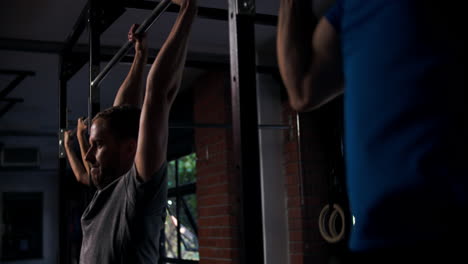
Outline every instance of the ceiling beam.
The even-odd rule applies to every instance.
[[[53,137],[58,138],[58,134],[56,132],[38,131],[15,130],[0,130],[0,137]]]
[[[12,81],[7,85],[7,87],[0,91],[0,100],[4,100],[8,94],[16,88],[28,75],[20,74]]]
[[[8,102],[6,106],[1,109],[0,110],[0,118],[13,108],[16,103],[19,103],[15,101],[6,101]]]
[[[31,71],[18,70],[4,69],[0,69],[0,74],[9,75],[21,75],[34,76],[35,74],[35,72]]]
[[[24,102],[24,99],[22,98],[2,98],[4,99],[0,99],[1,102],[16,103],[20,103]]]
[[[208,19],[215,20],[228,21],[228,10],[224,9],[204,7],[199,6],[198,9],[198,17]],[[132,8],[150,10],[154,9],[158,5],[160,1],[148,1],[144,0],[140,1],[130,0],[125,1],[125,6],[128,8]],[[274,15],[262,14],[256,13],[254,17],[255,24],[273,26],[277,26],[278,21],[278,17]],[[179,13],[179,6],[173,5],[168,8],[167,12]]]
[[[46,53],[52,53],[56,54],[60,53],[64,46],[64,43],[49,41],[32,40],[24,39],[20,39],[0,38],[0,50],[23,51],[23,52]]]
[[[0,38],[0,50],[7,50],[29,52],[55,54],[60,54],[65,46],[65,43],[49,41],[45,41],[21,39],[16,39]],[[211,68],[220,69],[229,69],[230,65],[229,56],[221,54],[212,54],[197,52],[190,52],[187,54],[186,67],[209,69]],[[108,61],[121,48],[116,46],[101,46],[101,61]],[[73,49],[73,53],[81,57],[89,52],[89,45],[85,44],[77,44]],[[272,66],[258,65],[256,70],[260,73],[275,73],[279,72],[276,66]],[[159,51],[159,49],[149,49],[149,63],[155,58]],[[130,63],[134,60],[130,53],[129,55],[123,58],[122,62],[126,62]]]

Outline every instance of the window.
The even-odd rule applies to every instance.
[[[42,258],[42,221],[43,193],[11,192],[7,192],[2,194],[2,216],[0,228],[1,236],[0,244],[1,248],[0,252],[1,260],[5,261]]]
[[[162,263],[198,263],[199,258],[198,245],[197,202],[195,193],[196,191],[196,157],[194,153],[172,161],[168,165],[168,197],[167,214],[163,238],[164,244],[161,256],[166,256],[162,258]]]

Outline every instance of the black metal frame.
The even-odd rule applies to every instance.
[[[0,91],[0,100],[4,100],[8,94],[12,91],[25,79],[29,76],[34,76],[36,72],[28,71],[8,70],[4,69],[0,69],[0,74],[3,75],[16,75],[16,78],[7,85],[7,87]]]
[[[277,17],[263,14],[255,14],[255,0],[229,0],[229,10],[199,7],[198,17],[219,20],[229,21],[230,43],[230,55],[232,111],[232,123],[236,170],[240,178],[241,202],[241,263],[264,263],[263,248],[261,197],[258,130],[251,127],[258,127],[256,95],[256,73],[263,71],[278,74],[277,69],[257,66],[255,60],[255,24],[277,26]],[[125,8],[152,9],[160,2],[128,0],[113,1],[107,0],[89,0],[76,22],[61,51],[61,64],[59,78],[59,120],[60,130],[64,131],[67,127],[66,109],[67,105],[67,83],[74,75],[88,60],[73,50],[85,28],[87,18],[90,37],[90,83],[96,76],[98,71],[99,63],[103,58],[101,52],[99,37],[114,21],[124,13]],[[65,263],[68,252],[68,247],[66,239],[66,223],[60,220],[60,263]],[[90,89],[89,113],[92,117],[99,109],[98,85],[92,85]],[[228,68],[225,61],[217,62],[208,62],[201,60],[188,61],[186,66],[199,67],[217,67],[221,65]],[[66,174],[66,161],[62,156],[59,160],[59,172],[62,176]],[[60,177],[60,197],[64,197],[65,192],[62,177]],[[66,207],[64,199],[60,199],[60,212],[64,214]],[[290,126],[276,125],[263,125],[266,127],[284,129]],[[193,261],[170,260],[169,263],[198,263]],[[178,12],[178,7],[170,6],[167,10],[171,12]],[[35,43],[46,50],[42,43]]]
[[[198,261],[188,260],[178,259],[162,258],[161,257],[161,262],[164,263],[185,264],[194,264],[199,263]]]
[[[241,263],[264,263],[262,206],[260,168],[260,154],[258,133],[257,129],[251,129],[258,126],[257,109],[256,80],[255,23],[255,0],[229,0],[229,20],[231,67],[231,101],[232,107],[233,141],[235,172],[239,176],[241,209],[240,211],[241,247],[240,257]]]
[[[89,44],[90,42],[89,51],[89,82],[92,83],[95,78],[96,78],[100,71],[100,43],[101,25],[99,22],[102,16],[102,12],[101,3],[97,0],[91,0],[87,3],[89,4],[88,19],[88,24]],[[88,125],[89,129],[91,120],[100,110],[100,89],[99,85],[89,85],[88,120]]]
[[[24,102],[24,99],[20,98],[7,98],[8,94],[12,92],[19,84],[29,76],[34,76],[36,72],[28,71],[10,70],[4,69],[0,69],[0,75],[16,75],[16,76],[5,88],[0,91],[0,102],[5,102],[8,104],[7,105],[0,109],[0,118],[4,115],[10,110],[18,103],[20,103]]]
[[[177,234],[177,257],[178,259],[182,259],[181,254],[181,235],[180,228],[181,224],[180,213],[180,200],[181,200],[179,188],[179,181],[178,160],[176,160],[175,163],[175,171],[176,191],[176,210],[177,226],[177,230],[176,228]]]
[[[132,41],[127,41],[117,52],[110,60],[103,70],[99,72],[95,78],[91,79],[90,84],[92,86],[99,86],[100,82],[104,79],[111,69],[121,60],[134,44]],[[169,6],[171,4],[171,0],[164,0],[159,3],[161,4],[156,5],[150,16],[145,19],[135,32],[136,35],[146,32],[151,26]],[[95,44],[91,46],[96,46]]]
[[[56,138],[57,136],[57,134],[56,133],[48,132],[28,131],[24,130],[0,130],[0,137],[43,137]]]
[[[20,98],[5,98],[0,100],[1,102],[5,102],[8,104],[1,109],[0,110],[0,118],[13,108],[17,103],[21,103],[24,102],[24,99]]]
[[[88,60],[87,57],[89,53],[89,45],[81,44],[75,44],[72,51],[63,52],[70,46],[66,43],[49,41],[45,41],[18,39],[10,39],[0,38],[0,49],[8,50],[43,53],[58,53],[67,55],[67,59],[64,61],[63,70],[69,80]],[[185,67],[192,68],[226,70],[230,70],[230,58],[227,56],[193,52],[188,52]],[[101,54],[100,59],[101,62],[107,62],[111,60],[114,55],[118,52],[120,47],[114,46],[101,46],[100,51]],[[257,73],[266,74],[270,74],[277,79],[280,78],[279,71],[277,67],[262,65],[256,65]],[[148,61],[153,61],[158,53],[160,49],[149,49],[149,57]],[[132,63],[134,56],[124,56],[121,61],[125,63]]]
[[[199,7],[198,10],[198,17],[203,18],[214,20],[224,21],[228,21],[228,10],[221,9],[217,8]],[[125,6],[130,8],[145,9],[150,10],[154,9],[158,2],[142,0],[141,1],[129,0],[125,0]],[[259,14],[255,13],[254,16],[255,23],[261,25],[273,26],[277,26],[278,19],[277,16],[270,15],[266,14]],[[172,6],[166,11],[171,12],[178,12],[179,8],[176,6]]]

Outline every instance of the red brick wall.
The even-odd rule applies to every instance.
[[[237,189],[237,180],[233,178],[231,157],[232,153],[232,136],[229,128],[199,128],[195,130],[196,153],[198,158],[197,163],[197,193],[198,211],[200,263],[204,264],[219,263],[239,263],[239,199]],[[195,83],[194,123],[209,123],[224,124],[231,122],[229,86],[225,85],[229,77],[228,73],[215,72],[202,75]]]
[[[329,153],[336,150],[330,120],[336,117],[330,109],[330,107],[301,115],[301,153],[299,157],[296,124],[296,116],[287,103],[284,103],[284,123],[288,123],[291,116],[293,126],[292,133],[284,132],[284,177],[286,177],[286,186],[290,264],[310,263],[321,264],[328,264],[329,254],[336,249],[336,245],[327,244],[322,238],[318,229],[318,218],[322,207],[328,203],[328,180],[330,168]],[[233,178],[232,147],[232,137],[230,128],[197,128],[195,134],[197,161],[197,191],[200,257],[200,264],[222,263],[239,263],[240,244],[239,208],[238,179]],[[203,75],[194,83],[194,123],[213,123],[222,124],[231,123],[229,83],[229,73],[218,72]],[[302,164],[302,176],[299,168]]]

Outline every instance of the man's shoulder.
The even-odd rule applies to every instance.
[[[158,170],[156,170],[148,181],[144,181],[138,177],[138,172],[136,168],[136,165],[134,163],[133,165],[129,171],[122,176],[127,178],[128,176],[129,180],[135,181],[138,185],[150,185],[159,184],[162,179],[163,181],[166,177],[167,179],[167,173],[168,163],[167,161],[163,162],[163,163]],[[134,177],[132,178],[129,177]]]

